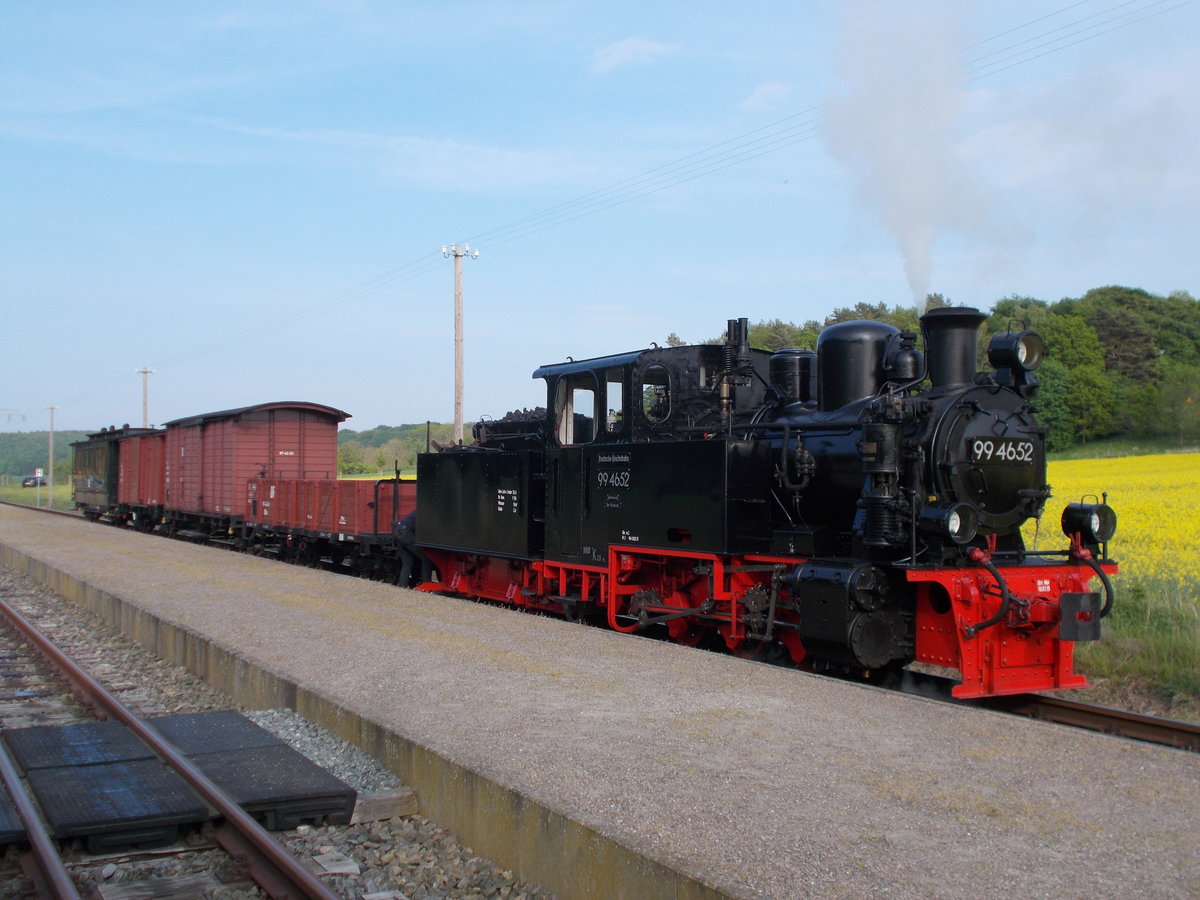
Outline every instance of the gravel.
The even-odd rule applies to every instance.
[[[331,889],[342,897],[372,900],[545,900],[552,895],[477,855],[448,832],[422,816],[414,815],[346,826],[304,826],[278,834],[294,855],[310,861]],[[71,655],[90,660],[86,666],[100,681],[121,683],[121,699],[144,714],[190,713],[238,706],[184,669],[167,664],[85,610],[43,589],[14,571],[0,567],[0,591],[24,595],[13,604],[38,627],[69,647]],[[102,897],[106,888],[147,879],[178,879],[180,895],[229,898],[264,897],[223,851],[216,849],[207,827],[162,850],[90,856],[77,843],[66,846],[65,855],[80,886]],[[289,709],[241,710],[250,719],[362,793],[400,792],[406,786],[377,760]],[[0,860],[0,898],[36,897],[21,873],[17,851],[11,847]]]

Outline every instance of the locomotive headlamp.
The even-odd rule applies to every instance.
[[[936,534],[957,544],[965,544],[976,536],[978,525],[978,516],[975,508],[965,503],[927,504],[922,510],[919,517],[919,523],[922,530]]]
[[[1064,534],[1070,537],[1080,534],[1085,544],[1097,544],[1109,541],[1114,536],[1117,520],[1116,513],[1106,504],[1073,503],[1066,506],[1062,515],[1061,524]]]
[[[995,369],[1005,368],[1025,372],[1036,370],[1045,359],[1045,343],[1037,333],[1032,331],[998,333],[992,338],[989,344],[987,353],[989,362]]]

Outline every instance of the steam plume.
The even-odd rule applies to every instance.
[[[915,304],[922,309],[929,286],[932,250],[939,227],[956,217],[957,181],[951,147],[954,126],[962,104],[964,76],[956,51],[964,45],[949,4],[889,3],[878,0],[861,0],[848,5],[838,69],[846,91],[830,101],[826,124],[827,139],[832,152],[853,172],[861,198],[878,209],[885,225],[897,239]]]

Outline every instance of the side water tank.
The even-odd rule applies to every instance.
[[[866,320],[856,320],[834,324],[824,329],[818,339],[817,351],[819,360],[818,397],[820,410],[824,411],[837,409],[849,403],[875,395],[886,382],[884,359],[889,342],[899,331],[894,327],[883,323]]]

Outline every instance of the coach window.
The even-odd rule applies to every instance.
[[[595,435],[595,415],[596,381],[591,372],[562,377],[557,384],[555,408],[557,441],[562,445],[591,443]]]
[[[654,424],[663,424],[671,416],[671,396],[669,372],[663,365],[652,365],[647,368],[642,376],[642,411],[648,421]]]

